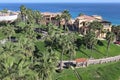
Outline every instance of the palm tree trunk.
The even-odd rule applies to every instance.
[[[107,44],[107,57],[109,53],[108,50],[109,52],[110,41],[110,39]]]
[[[71,65],[70,62],[71,64],[72,58],[72,53],[70,53],[70,57],[68,67],[72,66]]]
[[[91,54],[93,51],[93,43],[90,47],[91,49]]]
[[[63,55],[64,51],[63,49],[61,54],[60,61],[60,70],[64,69],[63,68]]]
[[[87,49],[87,42],[86,44],[86,51]]]
[[[91,52],[90,57],[92,58],[93,47],[93,43],[91,46],[90,44]]]

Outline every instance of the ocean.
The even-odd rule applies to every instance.
[[[0,10],[4,9],[5,8],[10,9],[8,10],[18,11],[21,4],[22,6],[22,4],[29,8],[33,9],[34,10],[38,10],[42,12],[60,12],[64,10],[69,10],[71,15],[72,15],[72,18],[75,18],[76,17],[81,13],[88,15],[98,15],[102,16],[104,20],[109,20],[107,21],[113,22],[111,23],[115,25],[118,24],[116,25],[120,24],[120,3],[0,3]]]

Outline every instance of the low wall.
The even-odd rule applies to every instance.
[[[69,63],[76,64],[76,68],[85,67],[90,66],[88,65],[100,64],[112,62],[120,61],[120,55],[118,56],[110,57],[106,58],[96,59],[89,59],[84,62],[76,62],[75,60],[71,61],[62,61],[62,67],[63,67],[67,66],[64,64]],[[60,62],[59,61],[59,63],[60,63]]]
[[[93,60],[90,59],[86,61],[86,66],[93,65],[94,64],[98,64],[107,63],[111,62],[120,61],[120,55],[118,56],[111,57],[99,59],[91,59]]]

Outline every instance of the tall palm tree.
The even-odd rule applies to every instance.
[[[63,53],[64,55],[67,51],[69,46],[68,40],[66,35],[61,35],[58,42],[60,47],[61,47],[61,51],[59,52],[61,52],[60,59],[60,70],[64,69],[63,68],[63,64],[62,66],[63,62]]]
[[[94,31],[96,34],[96,37],[100,36],[101,32],[103,28],[103,26],[100,22],[96,21],[92,21],[94,22],[90,23],[89,28],[90,26],[90,30]],[[99,31],[96,33],[97,29]]]
[[[20,8],[21,15],[22,21],[24,21],[25,23],[27,16],[27,12],[26,14],[27,8],[23,5],[21,5]]]
[[[40,12],[38,11],[34,11],[33,14],[35,15],[33,15],[36,23],[39,24],[41,19],[42,19],[42,16]]]
[[[107,55],[108,57],[108,53],[110,45],[110,44],[114,39],[115,36],[113,32],[107,32],[106,36],[107,44]]]
[[[76,35],[75,33],[70,33],[67,35],[68,39],[68,44],[67,42],[68,46],[69,47],[65,47],[68,49],[68,53],[70,56],[70,60],[72,60],[76,55],[76,45],[75,44],[76,38],[75,34]]]
[[[34,13],[34,11],[30,9],[27,9],[26,12],[27,21],[26,19],[27,23],[32,24],[35,22],[34,19],[33,15],[34,17],[33,11]]]
[[[30,60],[28,58],[24,58],[26,57],[21,53],[20,49],[16,43],[13,43],[9,41],[5,43],[2,47],[3,49],[0,54],[0,63],[1,61],[0,66],[0,73],[1,71],[0,75],[0,79],[3,80],[19,80],[17,79],[25,80],[27,79],[32,80],[36,80],[36,76],[37,74],[33,71],[32,70],[31,68],[30,70],[30,65],[32,64]]]
[[[58,27],[59,26],[60,27],[61,26],[60,22],[62,18],[61,15],[57,15],[56,18]]]
[[[97,44],[97,39],[95,35],[95,32],[91,31],[89,33],[84,36],[84,42],[86,46],[86,50],[88,46],[91,50],[92,53],[94,46],[95,45]]]
[[[35,57],[35,62],[34,66],[35,70],[38,74],[41,80],[52,80],[53,74],[55,71],[55,69],[57,65],[58,61],[58,57],[55,51],[52,50],[52,48],[49,48],[48,51],[35,53],[38,55]]]
[[[62,13],[61,17],[63,17],[61,18],[65,20],[65,31],[67,28],[67,24],[70,19],[71,19],[71,15],[68,10],[64,10]]]
[[[27,25],[23,28],[23,34],[28,38],[32,40],[36,41],[36,35],[37,35],[34,30],[34,25],[29,24]]]
[[[4,26],[2,29],[2,32],[6,37],[7,38],[10,40],[11,40],[11,36],[13,36],[15,34],[14,27],[10,25],[6,25],[8,26]]]
[[[8,11],[8,9],[6,8],[0,11],[0,12],[5,13],[9,12]]]
[[[120,34],[120,25],[116,26],[112,26],[112,31],[116,36],[116,40],[119,40]]]
[[[21,36],[19,39],[18,43],[18,47],[22,50],[19,51],[26,56],[28,57],[32,57],[33,55],[33,51],[35,50],[34,41],[27,38]]]

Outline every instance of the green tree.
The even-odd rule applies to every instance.
[[[4,9],[1,11],[0,12],[5,13],[9,12],[8,11],[8,9],[4,8],[6,9]]]
[[[110,48],[110,43],[114,40],[115,36],[113,32],[107,32],[106,36],[107,44],[107,55],[108,57],[109,46]]]
[[[35,20],[36,23],[39,24],[41,19],[42,19],[42,16],[40,12],[38,11],[34,11],[33,13],[34,15],[33,16]]]
[[[62,18],[61,15],[58,15],[56,16],[57,24],[60,28],[61,26],[60,22]]]
[[[79,16],[82,16],[86,14],[82,13],[79,13],[78,17]]]
[[[49,48],[48,51],[42,52],[40,52],[36,53],[35,62],[34,70],[35,68],[35,70],[38,74],[40,79],[43,80],[53,80],[53,73],[55,73],[55,69],[57,65],[58,61],[58,56],[56,52],[51,49],[53,48]]]
[[[2,50],[0,54],[0,62],[1,60],[0,67],[0,79],[3,80],[19,80],[19,79],[24,80],[28,79],[31,80],[35,80],[37,79],[36,75],[37,76],[36,72],[31,69],[30,68],[30,67],[32,63],[29,59],[30,58],[27,58],[23,55],[25,54],[22,54],[19,47],[17,46],[18,44],[10,42],[9,40],[8,42],[7,42],[3,45],[2,46],[3,49]]]
[[[26,15],[27,19],[26,20],[28,24],[32,24],[35,23],[34,18],[34,14],[33,13],[34,11],[30,9],[27,9],[26,11]]]
[[[23,5],[20,6],[20,10],[22,21],[24,21],[25,22],[27,17],[26,10],[27,12],[27,8]]]
[[[94,32],[92,31],[89,32],[89,33],[84,36],[84,42],[86,46],[86,50],[88,46],[91,50],[92,53],[94,47],[97,43],[97,39]]]
[[[64,10],[62,13],[61,17],[63,17],[61,18],[65,20],[65,30],[67,30],[67,26],[68,22],[71,18],[71,15],[68,10]]]
[[[32,42],[36,41],[36,35],[37,35],[34,30],[34,25],[28,24],[23,28],[23,33],[25,36],[25,37],[30,39],[34,41]]]
[[[15,33],[14,28],[12,25],[6,25],[8,26],[4,26],[2,29],[2,33],[7,37],[5,38],[9,38],[10,41],[11,39],[11,35],[12,37]]]
[[[119,40],[120,36],[120,25],[116,26],[112,26],[112,31],[116,36],[116,40]]]
[[[100,22],[96,21],[92,21],[94,22],[90,23],[89,28],[90,26],[90,30],[94,31],[96,34],[97,39],[98,37],[98,35],[99,37],[103,28],[103,26]],[[98,30],[97,34],[96,32]]]

